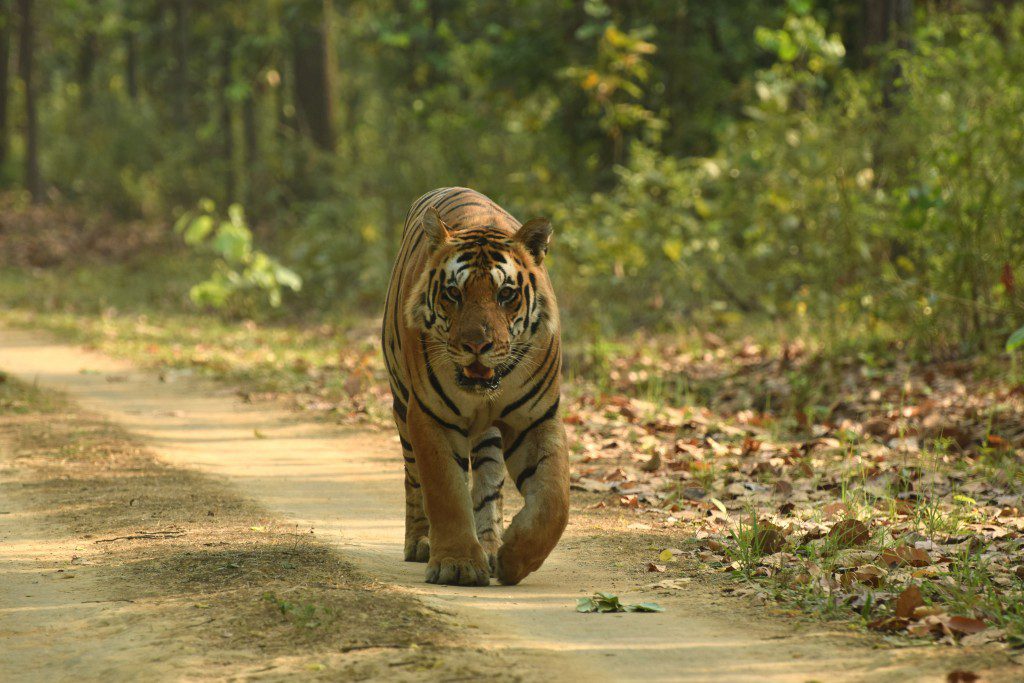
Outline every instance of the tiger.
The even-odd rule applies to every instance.
[[[569,521],[569,471],[566,435],[560,412],[561,349],[559,311],[544,261],[553,231],[550,220],[538,217],[522,224],[487,196],[466,187],[444,187],[424,194],[410,207],[387,291],[381,340],[392,396],[392,410],[404,461],[406,510],[404,560],[426,563],[426,583],[488,586],[493,575],[504,585],[514,585],[540,567],[556,545]],[[503,491],[506,473],[524,499],[523,506],[503,531]]]

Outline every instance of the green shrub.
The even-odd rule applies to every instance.
[[[298,293],[302,286],[302,280],[295,272],[284,266],[275,258],[253,247],[253,236],[246,223],[242,206],[233,203],[228,209],[228,220],[221,220],[217,217],[214,203],[209,199],[200,201],[199,211],[185,213],[175,225],[175,231],[183,235],[184,240],[189,246],[211,252],[218,257],[214,265],[214,271],[208,279],[193,286],[189,294],[194,304],[237,313],[250,313],[259,307],[259,302],[264,296],[266,303],[275,309],[281,305],[283,289],[288,289]]]

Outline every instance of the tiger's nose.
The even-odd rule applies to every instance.
[[[464,342],[462,345],[463,349],[470,353],[481,355],[485,353],[493,347],[493,343],[489,342],[480,342],[476,343],[472,342]]]

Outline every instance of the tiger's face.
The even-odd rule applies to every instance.
[[[428,211],[424,221],[424,231],[436,243],[430,264],[410,302],[410,322],[423,330],[426,349],[449,359],[456,384],[469,392],[493,391],[530,348],[533,337],[554,320],[550,310],[551,296],[545,289],[546,278],[540,268],[551,233],[550,223],[544,219],[535,219],[522,226],[515,235],[509,236],[486,230],[472,230],[451,234],[435,212]]]

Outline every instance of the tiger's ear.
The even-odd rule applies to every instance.
[[[432,243],[435,249],[445,244],[449,241],[449,233],[446,224],[442,221],[436,208],[432,206],[427,208],[422,220],[422,226],[424,231]]]
[[[514,239],[524,244],[538,265],[542,263],[547,252],[553,229],[549,220],[545,218],[534,218],[521,226],[515,234]]]

